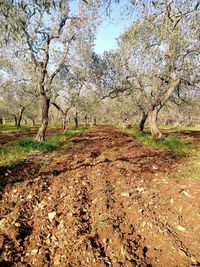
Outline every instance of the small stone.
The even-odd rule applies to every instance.
[[[36,255],[38,252],[39,251],[37,247],[36,249],[31,250],[31,253],[32,255]]]
[[[54,212],[48,213],[48,217],[50,222],[53,220],[56,215],[56,214],[55,210]]]
[[[27,199],[32,199],[32,195],[30,193],[27,197]]]
[[[187,191],[183,191],[183,193],[186,197],[190,197],[190,195]]]
[[[153,170],[158,170],[158,167],[154,165],[152,167]]]
[[[144,188],[140,187],[139,188],[138,186],[137,191],[140,193],[144,192]]]
[[[129,197],[130,195],[130,193],[128,192],[123,192],[119,195],[126,197]]]
[[[41,203],[38,204],[38,208],[43,209],[45,205],[42,201]]]
[[[170,203],[173,204],[174,203],[174,199],[170,199]]]
[[[180,231],[185,232],[186,230],[186,228],[181,226],[177,226],[177,229]]]
[[[15,189],[14,188],[13,193],[17,193],[17,189]]]

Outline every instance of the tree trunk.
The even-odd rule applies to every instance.
[[[86,128],[88,125],[88,118],[87,113],[84,117],[84,124]]]
[[[3,119],[0,115],[0,125],[3,125]]]
[[[139,125],[139,130],[142,132],[144,132],[144,129],[145,123],[148,117],[148,113],[143,111],[143,115]]]
[[[13,115],[14,120],[14,124],[17,128],[18,121],[17,120],[17,116],[15,115]]]
[[[57,108],[57,110],[61,113],[62,119],[62,127],[64,132],[66,132],[67,128],[67,123],[66,118],[68,111],[64,111],[59,105],[54,102],[51,103]]]
[[[65,113],[62,113],[62,122],[63,132],[66,132],[67,128],[67,124],[66,115]]]
[[[21,128],[19,127],[21,127],[21,122],[23,113],[25,109],[25,107],[22,107],[20,110],[19,118],[17,123],[17,127]]]
[[[76,112],[74,119],[75,123],[75,127],[78,128],[79,128],[78,117],[78,112]]]
[[[41,125],[39,129],[37,134],[36,139],[37,140],[41,142],[45,140],[45,136],[48,125],[49,118],[48,114],[49,112],[50,100],[46,95],[42,95],[42,120]]]
[[[32,124],[32,126],[35,126],[36,125],[35,120],[35,118],[31,118]]]
[[[149,113],[149,124],[152,137],[154,140],[158,140],[161,139],[162,135],[162,134],[158,128],[157,125],[157,121],[158,113],[160,109],[159,109],[156,107],[152,109]]]
[[[93,119],[93,126],[96,126],[97,124],[97,120],[95,116]]]

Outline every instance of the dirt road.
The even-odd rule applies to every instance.
[[[17,173],[14,169],[3,173],[12,181],[22,181],[18,183],[4,183],[5,187],[2,195],[0,229],[1,233],[0,244],[1,253],[0,266],[42,266],[81,266],[85,267],[108,266],[144,266],[175,267],[200,266],[200,182],[181,179],[182,165],[186,159],[180,159],[171,153],[163,150],[147,148],[131,137],[111,127],[100,127],[81,134],[71,139],[72,145],[66,147],[52,155],[39,156],[24,162],[24,168],[15,166]]]

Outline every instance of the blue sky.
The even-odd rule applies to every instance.
[[[121,1],[121,4],[117,4],[112,8],[111,15],[111,20],[105,13],[102,25],[99,27],[96,38],[95,42],[95,46],[94,49],[96,53],[101,54],[106,50],[107,51],[117,48],[117,40],[116,40],[124,31],[127,27],[131,25],[131,23],[133,20],[133,15],[131,18],[124,15],[122,16],[122,20],[120,15],[123,10],[124,10],[124,6],[127,4],[127,0],[123,0],[125,1]]]
[[[101,27],[100,27],[95,41],[95,45],[94,49],[96,53],[101,54],[106,50],[106,51],[117,48],[117,40],[116,40],[124,30],[126,26],[126,24],[121,22],[115,23],[110,23],[107,21],[105,21]]]
[[[103,22],[99,27],[96,38],[95,42],[95,46],[94,49],[96,53],[101,54],[106,50],[107,51],[117,48],[117,37],[119,37],[124,31],[127,27],[131,25],[131,23],[133,20],[133,15],[130,19],[130,17],[126,15],[126,11],[130,11],[131,6],[129,0],[122,0],[119,4],[115,4],[113,3],[111,7],[110,17],[106,14],[105,9],[106,8],[102,8],[102,12],[105,12],[102,14],[103,20]],[[77,8],[78,1],[74,1],[70,5],[72,12],[76,12]],[[121,16],[121,13],[123,13],[123,16]]]

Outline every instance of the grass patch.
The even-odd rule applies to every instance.
[[[0,148],[0,163],[2,164],[11,165],[15,164],[16,161],[22,158],[27,156],[30,152],[38,151],[45,152],[50,152],[55,150],[62,146],[64,142],[65,141],[73,136],[86,130],[86,128],[77,128],[79,129],[70,130],[65,133],[55,133],[48,136],[44,142],[39,142],[33,138],[29,137],[25,137],[21,138],[16,141],[14,141],[10,147],[6,147]]]
[[[178,154],[179,155],[186,155],[188,148],[188,144],[185,142],[184,142],[175,136],[174,135],[170,135],[161,139],[156,141],[152,139],[151,134],[149,133],[142,133],[137,130],[139,129],[132,128],[130,129],[126,129],[125,131],[132,136],[133,136],[144,144],[151,147],[160,148],[166,149],[174,152]]]
[[[35,129],[35,128],[28,126],[17,127],[13,125],[0,125],[0,133],[5,134],[10,134],[20,132],[29,131]]]

